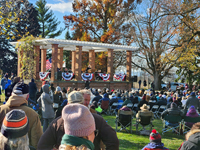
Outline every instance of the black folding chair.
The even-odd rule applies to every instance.
[[[124,130],[127,132],[129,131],[126,129],[129,125],[130,127],[130,133],[132,133],[132,123],[133,113],[134,112],[130,111],[119,110],[118,113],[118,115],[116,115],[116,132]],[[120,128],[118,131],[118,126],[120,126]]]

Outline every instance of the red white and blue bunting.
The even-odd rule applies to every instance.
[[[74,74],[75,73],[68,73],[62,72],[62,77],[65,81],[69,81],[73,78]]]
[[[98,73],[98,75],[104,80],[102,81],[106,81],[110,79],[110,74]]]
[[[93,74],[91,73],[82,73],[81,76],[84,81],[88,81],[87,80],[91,81],[93,77]]]
[[[114,78],[118,80],[119,80],[121,79],[123,82],[126,75],[122,74],[114,74]]]
[[[42,81],[46,79],[50,72],[39,72],[40,81],[41,79]]]

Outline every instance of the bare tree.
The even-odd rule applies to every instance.
[[[145,1],[145,6],[143,6],[143,10],[146,6],[146,11],[142,14],[134,14],[132,17],[132,23],[135,28],[135,32],[133,33],[135,40],[136,45],[140,48],[140,53],[134,54],[133,55],[136,59],[132,60],[132,64],[153,76],[154,78],[155,89],[157,90],[161,88],[161,82],[163,78],[167,75],[178,59],[179,55],[172,49],[175,48],[167,43],[174,41],[177,37],[176,35],[177,27],[175,23],[177,19],[173,16],[167,16],[157,17],[162,15],[163,11],[161,7],[153,0]]]

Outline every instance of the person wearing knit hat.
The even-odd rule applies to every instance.
[[[54,111],[56,111],[60,105],[61,105],[63,101],[63,97],[61,92],[61,88],[58,86],[57,85],[55,93],[53,95],[53,101]]]
[[[189,109],[189,110],[186,115],[186,116],[193,117],[191,118],[199,117],[199,115],[194,106],[191,106]],[[192,127],[194,123],[190,122],[186,122],[185,125],[189,127]]]
[[[119,141],[117,137],[116,132],[112,127],[108,125],[104,119],[99,115],[94,113],[90,113],[94,118],[95,122],[96,130],[98,130],[98,134],[95,137],[94,142],[93,142],[95,146],[94,150],[106,149],[105,148],[109,150],[119,150]],[[64,125],[65,121],[64,121],[63,117],[58,117],[51,123],[45,132],[40,139],[39,143],[38,144],[38,149],[48,149],[59,148],[61,141],[62,138],[65,133],[64,130],[65,132],[64,126],[66,129],[67,124]],[[74,105],[74,103],[78,103],[84,105],[87,107],[89,106],[87,105],[90,100],[90,91],[86,90],[80,90],[82,91],[77,91],[71,92],[68,96],[68,102],[67,106],[64,107],[62,112],[71,105]],[[76,125],[77,121],[75,121],[72,128],[76,127]],[[73,116],[72,113],[71,116]]]
[[[83,105],[79,104],[72,104],[65,106],[62,111],[62,117],[64,121],[64,129],[65,133],[62,138],[61,145],[59,148],[59,150],[64,150],[66,147],[68,145],[72,147],[77,147],[75,148],[81,147],[79,146],[85,147],[91,150],[94,150],[94,146],[93,142],[95,137],[94,130],[95,132],[95,123],[94,118],[87,107]]]
[[[142,150],[153,150],[157,149],[162,150],[170,150],[168,148],[164,147],[164,145],[165,144],[161,143],[161,137],[159,133],[158,133],[154,128],[150,134],[150,138],[149,136],[150,141],[151,142],[144,147],[143,148]]]
[[[7,113],[14,109],[19,109],[24,111],[26,115],[29,119],[28,121],[29,123],[28,135],[29,139],[29,144],[35,148],[37,148],[37,144],[42,134],[43,134],[42,129],[42,128],[39,116],[36,111],[29,107],[28,106],[29,88],[30,87],[26,84],[22,82],[18,82],[14,87],[11,95],[5,105],[1,105],[0,108],[0,127],[4,122],[4,117],[6,116],[6,112]]]
[[[29,139],[28,137],[29,123],[28,119],[24,111],[19,109],[14,109],[12,110],[6,114],[5,118],[4,118],[2,126],[1,125],[0,143],[3,143],[0,145],[0,149],[13,149],[28,150],[29,148]]]

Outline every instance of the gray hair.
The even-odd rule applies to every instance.
[[[78,91],[82,93],[82,95],[86,94],[91,95],[91,92],[88,90],[85,89]]]
[[[5,149],[5,145],[7,145],[10,149],[11,150],[29,150],[29,141],[28,134],[25,135],[21,137],[14,139],[9,139],[5,137],[1,132],[0,134],[0,149],[3,149],[1,150]]]

